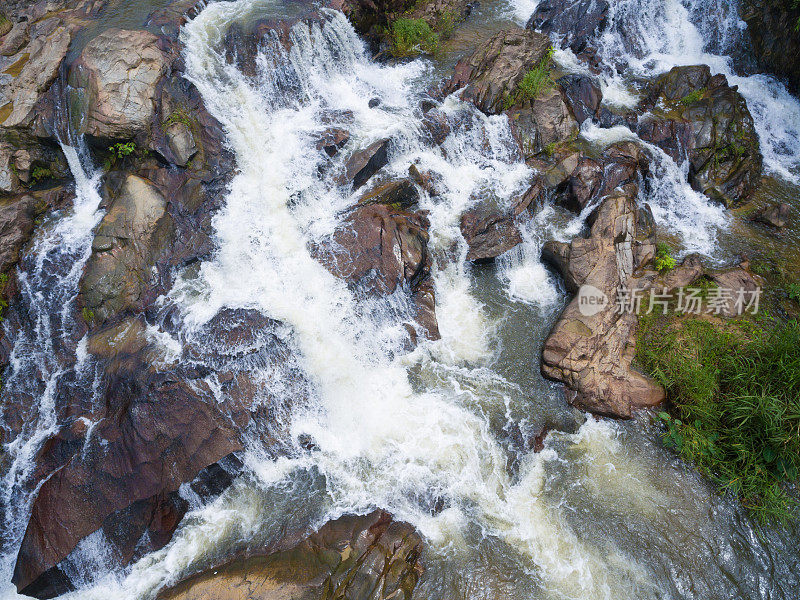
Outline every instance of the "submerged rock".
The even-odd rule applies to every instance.
[[[288,599],[335,598],[343,600],[411,599],[423,570],[421,560],[423,541],[410,524],[396,521],[386,512],[376,511],[365,516],[344,516],[325,524],[320,530],[305,537],[294,536],[281,540],[269,548],[254,550],[247,555],[188,578],[175,586],[160,593],[157,600],[283,600]]]
[[[735,87],[729,86],[723,74],[712,76],[708,66],[676,67],[655,81],[644,104],[652,112],[640,121],[638,133],[642,138],[659,146],[679,164],[689,158],[689,181],[693,188],[730,207],[748,198],[761,181],[762,161],[757,133],[745,100]]]
[[[752,218],[753,220],[770,226],[778,230],[785,228],[791,215],[791,207],[786,203],[781,202],[765,207],[757,212]]]

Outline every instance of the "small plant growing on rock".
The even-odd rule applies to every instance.
[[[109,148],[109,152],[117,159],[121,159],[132,154],[136,151],[136,146],[135,142],[131,141],[126,143],[117,143],[110,147]]]
[[[34,184],[38,182],[52,177],[52,171],[48,168],[40,165],[36,165],[32,170],[31,175],[31,179]]]
[[[439,37],[425,20],[404,17],[398,19],[392,24],[390,35],[392,50],[392,54],[397,57],[404,57],[413,56],[421,53],[434,54],[438,51],[439,43]]]
[[[787,286],[787,291],[788,297],[796,302],[800,303],[800,283],[792,283]]]
[[[706,88],[694,90],[679,100],[682,105],[690,105],[698,101],[702,98],[706,91]]]
[[[528,100],[533,100],[545,92],[549,90],[552,85],[551,72],[551,63],[554,50],[551,46],[545,55],[536,66],[526,72],[519,84],[514,92],[507,95],[504,100],[504,109],[508,109],[515,105]]]
[[[658,242],[656,250],[656,254],[653,262],[656,270],[660,273],[665,273],[675,268],[676,264],[676,260],[671,254],[671,250],[669,246],[662,242]]]
[[[84,321],[88,324],[92,323],[95,317],[94,312],[90,309],[86,307],[85,306],[82,310],[82,317]]]

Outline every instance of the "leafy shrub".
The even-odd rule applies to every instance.
[[[676,260],[671,254],[671,250],[669,246],[662,242],[658,242],[656,250],[656,254],[653,262],[656,270],[661,273],[669,271],[675,268],[676,264]]]
[[[439,36],[432,30],[427,22],[422,19],[406,18],[398,18],[392,25],[390,35],[393,56],[399,57],[413,56],[421,53],[434,54],[438,51],[439,43]]]
[[[121,159],[132,154],[136,151],[136,146],[135,142],[131,141],[126,143],[117,143],[112,146],[108,149],[111,154],[117,159]]]
[[[637,359],[644,369],[665,387],[672,414],[660,412],[659,417],[666,426],[665,444],[693,463],[723,490],[735,494],[757,519],[763,522],[773,518],[785,521],[793,518],[798,499],[786,490],[785,482],[797,482],[800,466],[800,351],[800,323],[792,321],[784,326],[772,326],[766,329],[750,321],[739,321],[726,325],[717,325],[701,319],[686,319],[672,324],[663,316],[647,315],[640,319]]]
[[[82,310],[82,317],[87,324],[91,324],[95,317],[94,312],[90,309],[86,307],[85,306]]]

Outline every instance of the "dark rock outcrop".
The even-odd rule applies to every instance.
[[[429,223],[424,214],[409,212],[381,204],[368,204],[357,207],[349,214],[333,236],[332,244],[312,248],[313,253],[333,274],[346,280],[350,285],[367,293],[379,295],[392,294],[401,287],[406,287],[410,291],[415,311],[414,319],[421,328],[424,335],[432,339],[439,338],[438,326],[436,322],[433,281],[430,274],[431,260],[427,245]]]
[[[659,146],[678,163],[689,160],[689,181],[694,188],[726,206],[732,206],[748,198],[760,181],[762,169],[762,158],[752,117],[744,99],[735,87],[729,86],[724,75],[711,75],[709,67],[703,66],[676,67],[655,81],[643,106],[652,112],[640,121],[638,133],[642,138]]]
[[[577,74],[570,74],[559,78],[557,82],[563,91],[566,100],[578,124],[581,125],[585,120],[599,118],[602,99],[602,92],[589,76]]]
[[[462,234],[468,245],[467,261],[484,262],[494,259],[522,242],[522,237],[514,222],[513,216],[485,206],[479,206],[466,212],[461,216],[460,226]]]
[[[739,6],[741,18],[745,21],[753,55],[761,67],[787,81],[791,90],[796,94],[800,93],[800,38],[797,32],[797,25],[800,20],[800,5],[792,0],[744,0]]]
[[[341,178],[341,183],[350,183],[354,189],[361,187],[376,173],[384,166],[388,163],[388,148],[390,143],[390,139],[383,139],[375,142],[364,148],[353,153],[348,159],[345,165],[345,171]]]
[[[158,600],[276,600],[288,598],[324,598],[333,597],[343,600],[411,599],[422,572],[421,556],[423,549],[422,539],[409,524],[396,521],[386,512],[376,511],[365,516],[344,516],[325,524],[320,530],[305,537],[293,536],[280,541],[274,547],[254,551],[250,554],[191,577],[159,594]]]

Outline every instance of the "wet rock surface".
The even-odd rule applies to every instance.
[[[565,383],[573,392],[571,402],[579,407],[597,414],[618,417],[630,417],[635,408],[658,405],[664,398],[664,390],[632,367],[637,319],[635,314],[617,311],[616,299],[618,290],[632,287],[635,282],[634,274],[655,256],[655,243],[650,218],[629,195],[613,194],[603,200],[587,238],[578,238],[569,243],[547,242],[542,253],[563,275],[568,288],[575,291],[584,286],[585,294],[576,296],[567,307],[544,344],[542,359],[542,372],[547,376]],[[588,297],[594,297],[597,303],[589,306]]]
[[[522,242],[522,237],[514,222],[513,216],[485,206],[479,206],[464,213],[461,218],[460,223],[461,232],[468,245],[467,261],[486,262],[499,256]]]
[[[508,97],[515,93],[526,72],[545,58],[551,46],[549,37],[521,28],[511,28],[497,33],[471,55],[457,62],[453,76],[443,90],[448,94],[465,87],[461,95],[462,100],[471,102],[486,114],[499,114],[508,108]]]
[[[761,67],[787,81],[794,93],[800,93],[800,68],[797,58],[800,53],[800,38],[797,34],[797,24],[800,19],[800,5],[785,0],[745,0],[738,7],[742,19],[747,25],[747,32],[754,56]]]
[[[640,121],[638,133],[642,139],[655,143],[680,164],[687,157],[689,161],[689,181],[694,188],[726,206],[732,206],[749,198],[760,181],[762,169],[762,158],[753,121],[744,99],[734,87],[729,86],[724,75],[712,76],[708,66],[676,67],[658,79],[651,88],[644,107],[651,107],[651,115],[647,115]]]
[[[557,34],[563,37],[563,44],[571,49],[577,54],[584,52],[591,38],[605,28],[609,7],[609,3],[604,0],[574,0],[566,2],[561,2],[557,0],[545,0],[538,4],[534,13],[527,24],[528,28],[548,34]]]
[[[411,598],[423,571],[422,560],[423,542],[412,526],[395,520],[386,512],[376,511],[365,516],[344,516],[325,524],[320,530],[305,537],[296,536],[281,540],[273,547],[255,551],[246,556],[221,565],[187,579],[170,589],[161,591],[158,600],[261,600],[330,598],[374,600],[389,598]]]

